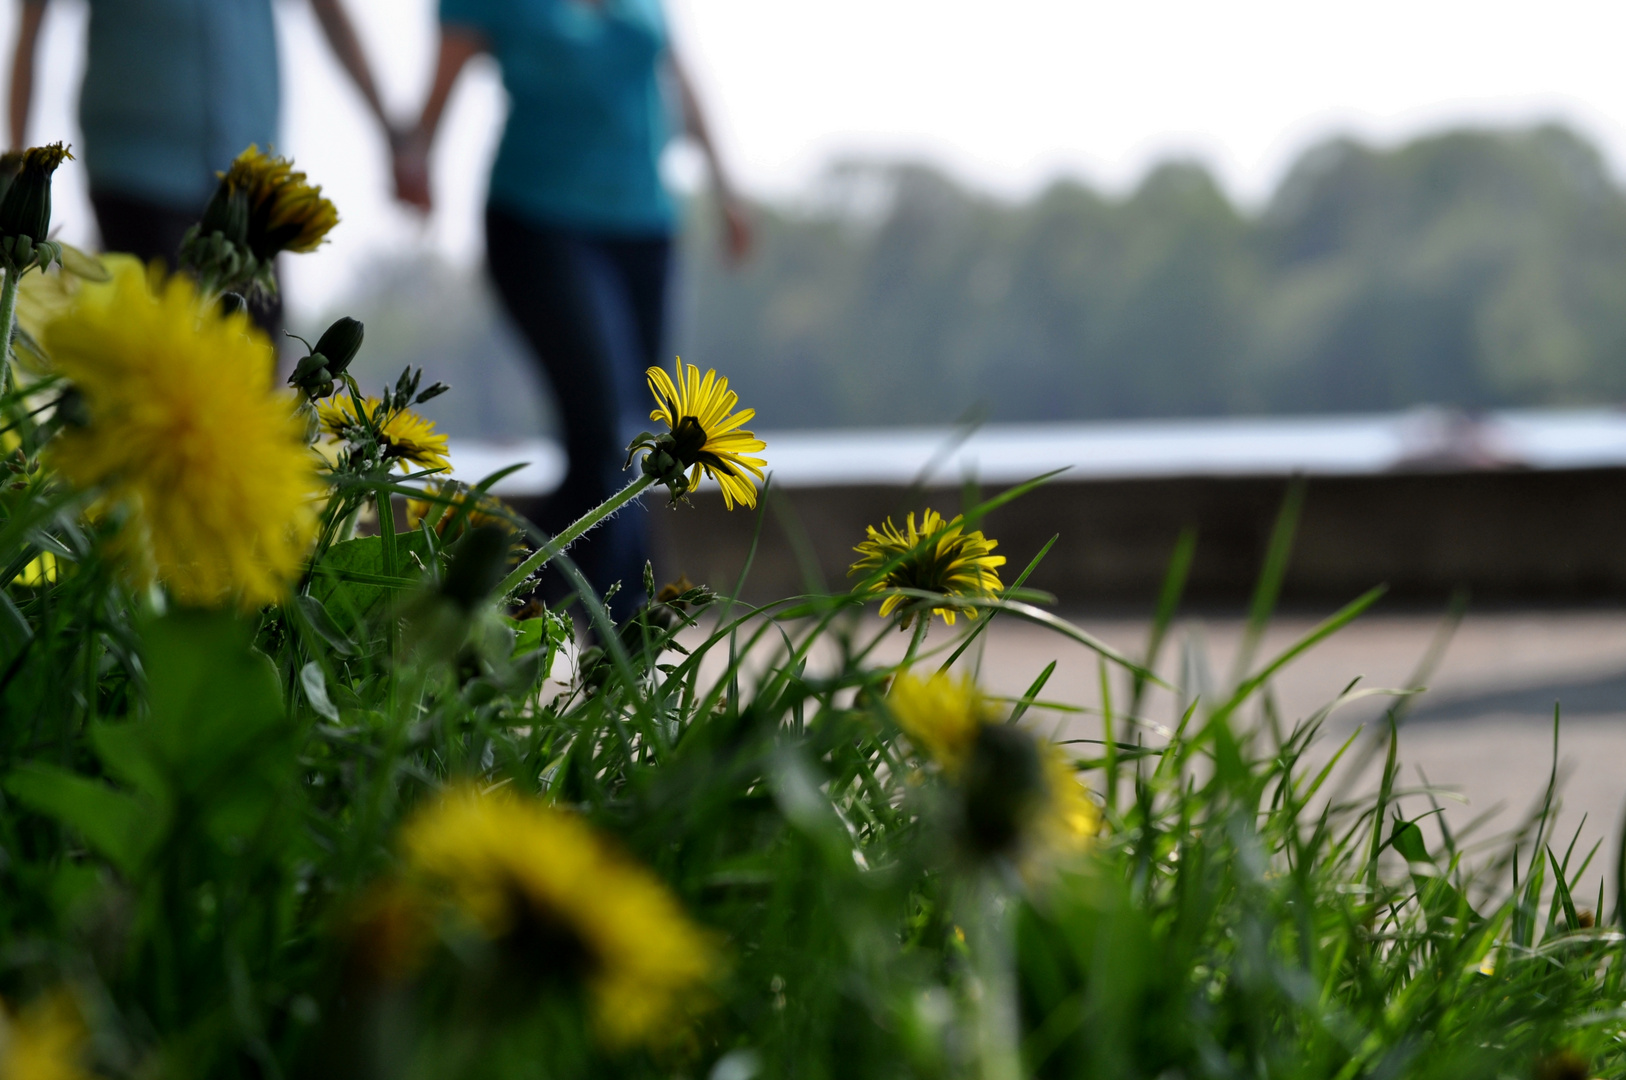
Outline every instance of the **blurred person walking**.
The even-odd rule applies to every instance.
[[[104,248],[174,264],[184,232],[198,220],[216,185],[216,174],[252,143],[268,149],[277,142],[280,108],[279,62],[271,0],[89,0],[88,47],[79,108],[91,197]],[[33,92],[37,43],[48,0],[24,0],[11,73],[8,132],[12,147],[24,147]],[[368,65],[341,0],[309,0],[327,40],[387,136],[391,130]]]
[[[486,223],[488,268],[507,310],[525,335],[559,404],[569,468],[560,488],[539,505],[520,507],[547,533],[554,534],[625,484],[626,443],[649,424],[644,369],[671,360],[662,353],[676,222],[675,202],[660,178],[658,164],[670,133],[667,92],[674,94],[684,123],[708,161],[722,210],[725,250],[731,262],[744,258],[751,244],[747,218],[723,170],[688,77],[672,50],[659,0],[440,0],[441,35],[437,71],[417,129],[397,150],[397,192],[403,200],[430,210],[428,159],[449,94],[468,61],[489,52],[499,65],[512,108],[490,178]],[[636,504],[580,541],[570,553],[600,596],[619,581],[611,612],[621,619],[643,600],[642,570],[649,555],[647,511]],[[557,577],[543,586],[552,600],[566,589]]]

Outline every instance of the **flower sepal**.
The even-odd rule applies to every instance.
[[[641,472],[659,484],[666,487],[674,504],[685,501],[692,488],[688,469],[679,455],[677,441],[673,433],[656,434],[644,431],[629,444],[627,466],[631,465],[633,457],[641,450],[646,451],[640,463]]]
[[[0,238],[0,258],[6,271],[21,274],[36,267],[43,271],[53,264],[61,265],[63,257],[63,246],[56,241],[46,240],[35,241],[25,235],[7,235]]]

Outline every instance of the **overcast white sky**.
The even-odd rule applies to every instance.
[[[1619,172],[1626,163],[1626,87],[1617,53],[1626,35],[1626,5],[1570,0],[1517,3],[1458,0],[1367,0],[1359,5],[1280,0],[1146,0],[1112,4],[1060,0],[668,0],[679,49],[689,58],[729,158],[747,191],[792,196],[833,156],[855,152],[934,159],[979,186],[1016,195],[1063,173],[1122,190],[1157,160],[1176,155],[1204,160],[1242,199],[1259,200],[1302,147],[1334,132],[1388,142],[1452,124],[1565,119],[1602,144]],[[286,289],[296,310],[326,309],[375,252],[411,257],[429,247],[465,263],[477,258],[484,176],[505,106],[489,65],[467,76],[454,103],[438,167],[440,206],[426,225],[389,204],[383,144],[319,38],[304,0],[278,0],[286,95],[283,146],[336,199],[344,219],[331,245],[292,264]],[[390,102],[404,117],[417,107],[432,61],[434,0],[347,0]],[[54,0],[46,32],[46,70],[32,140],[77,137],[73,114],[85,14],[82,0]],[[72,165],[63,171],[57,213],[66,239],[90,238],[82,174]],[[7,37],[14,26],[18,0],[5,0]]]

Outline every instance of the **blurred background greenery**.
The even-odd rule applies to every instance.
[[[1516,130],[1453,130],[1384,150],[1338,138],[1306,150],[1261,208],[1240,207],[1202,165],[1174,160],[1151,171],[1133,191],[1112,197],[1076,180],[1058,181],[1023,202],[991,198],[925,165],[857,160],[829,169],[813,198],[760,208],[763,246],[742,272],[726,273],[712,250],[705,206],[691,213],[675,338],[676,350],[727,372],[771,428],[925,423],[968,414],[1004,421],[1386,410],[1433,403],[1467,409],[1616,402],[1626,381],[1626,195],[1594,145],[1571,129],[1547,125]],[[359,373],[369,387],[412,363],[460,389],[435,403],[437,419],[455,436],[510,439],[548,425],[548,407],[479,275],[440,262],[380,260],[345,309],[370,327]]]

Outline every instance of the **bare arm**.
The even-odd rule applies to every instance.
[[[20,148],[26,145],[27,123],[32,103],[35,53],[40,29],[45,11],[46,0],[26,0],[23,4],[13,60],[9,93],[9,138],[11,147]]]
[[[752,231],[746,206],[740,198],[723,163],[691,81],[683,65],[675,54],[671,54],[670,61],[688,134],[695,140],[707,162],[723,216],[725,252],[731,262],[738,263],[747,257],[753,245]]]
[[[458,78],[469,61],[488,48],[484,38],[470,29],[443,25],[434,79],[417,126],[396,151],[395,172],[398,198],[425,211],[431,210],[432,202],[428,179],[428,159],[447,103]]]
[[[313,11],[334,53],[364,98],[370,110],[386,133],[393,132],[373,77],[350,18],[339,0],[311,0]]]
[[[425,142],[425,151],[431,148],[451,92],[459,76],[469,61],[487,49],[487,43],[482,36],[470,29],[453,26],[443,26],[434,80],[417,127],[417,133]]]

